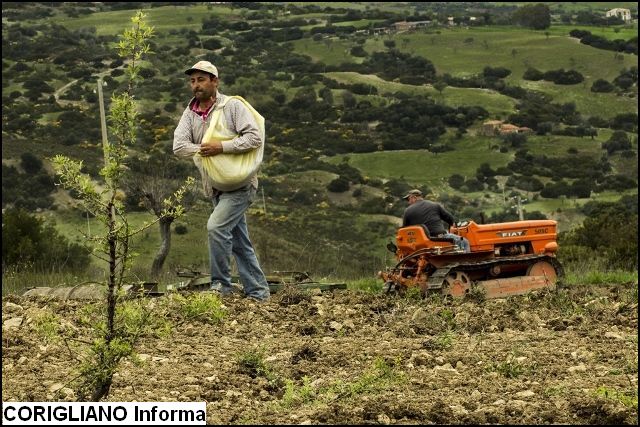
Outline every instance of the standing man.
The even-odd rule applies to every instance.
[[[470,246],[467,239],[455,234],[447,232],[444,227],[442,222],[446,223],[451,227],[455,222],[454,217],[445,209],[439,204],[428,200],[424,200],[420,190],[415,189],[408,192],[403,198],[408,201],[409,205],[405,210],[403,217],[403,227],[414,225],[424,225],[426,226],[430,236],[442,238],[450,238],[454,240],[456,245],[464,250],[465,253],[470,252]]]
[[[212,284],[210,290],[217,291],[224,295],[232,293],[230,264],[231,254],[235,259],[238,271],[246,296],[262,301],[267,300],[270,295],[267,281],[258,261],[249,236],[245,213],[255,197],[258,185],[257,170],[248,178],[247,183],[239,188],[219,190],[203,166],[202,159],[211,156],[222,154],[238,154],[260,149],[260,160],[264,148],[265,138],[253,114],[242,99],[223,95],[218,91],[219,77],[217,68],[208,61],[200,61],[184,72],[190,77],[190,86],[194,96],[186,108],[174,133],[173,150],[175,155],[186,158],[193,158],[202,176],[205,194],[212,199],[213,209],[207,224],[210,267]],[[236,136],[230,139],[203,139],[211,123],[213,115],[217,121],[214,125]]]

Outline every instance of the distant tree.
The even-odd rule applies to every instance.
[[[497,67],[493,68],[488,66],[483,69],[483,75],[486,77],[504,78],[510,75],[512,71],[508,69],[503,67]]]
[[[380,52],[375,52],[366,59],[362,65],[368,72],[377,74],[385,79],[391,80],[397,78],[409,78],[413,81],[405,83],[414,84],[428,83],[434,80],[436,73],[435,67],[431,61],[423,57],[402,52],[394,49]]]
[[[349,91],[344,91],[342,96],[343,100],[343,104],[345,108],[353,108],[357,105],[357,101],[354,95]]]
[[[560,244],[567,248],[571,245],[583,246],[592,250],[594,257],[601,257],[606,259],[609,268],[622,268],[632,271],[637,268],[638,240],[638,217],[637,194],[628,208],[622,201],[615,204],[609,203],[596,206],[584,206],[592,210],[581,226],[574,229],[565,236]],[[625,230],[623,239],[621,238],[620,230]]]
[[[98,101],[98,97],[95,93],[91,92],[87,92],[84,97],[85,101],[88,103],[93,104],[97,102]]]
[[[349,180],[346,178],[342,176],[338,176],[338,177],[330,182],[327,186],[328,191],[337,193],[341,193],[349,190],[350,184]]]
[[[333,95],[331,89],[327,87],[323,87],[319,92],[320,98],[326,103],[330,105],[333,105]]]
[[[32,175],[39,172],[42,168],[43,163],[40,159],[30,152],[26,152],[21,155],[21,165],[27,174]]]
[[[23,62],[17,62],[11,69],[13,73],[19,74],[17,73],[26,74],[32,71],[29,67],[28,65]]]
[[[480,181],[476,178],[471,178],[467,180],[466,180],[461,190],[467,192],[471,192],[480,191],[484,190],[484,183]]]
[[[538,124],[538,126],[536,130],[536,134],[541,135],[545,135],[551,132],[553,128],[553,122],[545,121],[547,122],[542,122]]]
[[[442,97],[442,93],[444,89],[448,86],[447,83],[441,80],[439,80],[433,84],[433,86],[439,93]]]
[[[529,4],[521,7],[512,14],[512,19],[514,23],[537,30],[549,28],[551,24],[551,16],[549,7],[546,5],[541,3],[533,5]]]
[[[634,82],[630,77],[622,76],[618,76],[614,81],[617,86],[624,90],[626,90],[633,86]]]
[[[49,93],[53,93],[54,89],[44,81],[37,79],[30,79],[23,82],[23,87],[36,94]]]
[[[460,189],[464,183],[465,180],[463,176],[458,174],[453,174],[448,178],[448,182],[451,187],[455,189]]]
[[[625,90],[629,89],[633,84],[638,82],[638,66],[633,66],[628,69],[625,69],[614,79],[613,83],[622,89]]]
[[[170,198],[181,186],[188,173],[183,162],[172,155],[172,145],[159,143],[150,149],[149,155],[143,158],[138,157],[133,159],[130,165],[131,175],[125,180],[124,185],[128,195],[135,204],[139,204],[155,215],[158,219],[160,242],[151,266],[150,273],[151,277],[156,278],[160,275],[165,261],[170,252],[171,246],[171,224],[180,216],[165,212],[164,201]],[[189,185],[183,195],[182,206],[185,211],[191,208],[196,199],[197,192],[194,186]]]
[[[125,62],[121,59],[123,58],[118,58],[114,60],[109,64],[110,69],[111,68],[116,68],[122,66],[124,63]]]
[[[289,102],[289,106],[294,109],[299,110],[307,110],[312,109],[315,105],[317,100],[317,96],[315,90],[312,86],[306,86],[299,89],[294,95],[293,99]]]
[[[508,178],[507,184],[526,191],[536,192],[541,190],[545,187],[540,180],[534,177],[528,176],[520,176],[516,177],[512,176]]]
[[[569,196],[573,196],[579,198],[588,198],[591,196],[591,192],[595,189],[595,184],[593,181],[585,179],[579,179],[573,182],[570,186],[569,192]]]
[[[617,151],[624,151],[630,149],[632,146],[628,136],[626,132],[620,130],[616,130],[606,142],[602,143],[602,148],[606,150],[609,155],[613,154]]]
[[[51,269],[76,270],[86,268],[90,261],[88,250],[81,245],[69,242],[66,237],[60,234],[53,224],[49,224],[21,209],[9,208],[2,213],[2,260],[3,270],[7,267],[35,269]]]
[[[286,93],[283,91],[277,91],[272,94],[274,100],[278,105],[282,105],[285,104],[286,100]]]
[[[362,46],[355,46],[351,48],[350,53],[352,56],[361,57],[366,57],[367,55],[367,53]]]
[[[558,198],[562,196],[569,196],[570,192],[570,187],[565,181],[561,180],[561,181],[554,183],[547,183],[544,188],[540,192],[540,196],[547,198]]]
[[[604,178],[599,184],[597,188],[598,191],[602,191],[611,190],[620,192],[631,189],[637,188],[638,184],[637,180],[635,180],[627,176],[619,174],[614,175],[610,175]]]
[[[571,85],[579,83],[584,80],[584,76],[579,72],[575,70],[569,70],[560,69],[556,70],[551,70],[544,73],[544,80],[552,81],[556,84]]]
[[[222,48],[222,44],[219,39],[214,38],[210,38],[202,42],[202,46],[204,49],[211,50],[216,50]]]
[[[611,120],[610,127],[614,129],[623,130],[630,132],[637,132],[638,122],[638,113],[623,113],[617,115]]]
[[[527,69],[523,75],[523,79],[525,80],[536,81],[542,80],[544,77],[544,73],[534,68],[531,67]]]
[[[38,172],[32,173],[20,173],[16,167],[2,164],[2,207],[12,206],[32,211],[39,208],[46,209],[50,209],[54,203],[51,194],[55,189],[54,181],[42,167]],[[37,164],[30,164],[26,168],[36,168]]]
[[[140,68],[139,73],[140,77],[141,77],[144,79],[149,79],[153,78],[156,74],[156,72],[154,69],[150,68]]]
[[[492,177],[496,175],[496,172],[490,167],[489,163],[485,162],[480,165],[477,169],[476,174],[484,178],[488,177]]]
[[[616,88],[611,83],[606,80],[602,79],[598,79],[592,84],[591,89],[592,92],[602,92],[606,93],[611,92]]]
[[[520,147],[525,144],[527,140],[527,136],[521,133],[517,133],[513,132],[515,133],[509,133],[503,136],[502,138],[504,142],[508,144],[512,147],[516,148]]]

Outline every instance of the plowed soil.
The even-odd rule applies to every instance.
[[[440,298],[421,299],[351,291],[303,292],[290,287],[272,296],[270,302],[258,303],[236,296],[223,300],[224,317],[219,321],[194,320],[172,310],[169,296],[147,302],[164,321],[164,329],[144,332],[135,346],[137,356],[124,359],[119,366],[107,401],[207,401],[207,423],[219,424],[637,424],[638,350],[637,283],[547,291],[499,300],[447,300]],[[73,401],[78,398],[74,386],[80,360],[94,335],[85,318],[93,302],[10,296],[3,298],[2,379],[2,401]]]

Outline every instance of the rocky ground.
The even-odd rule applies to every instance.
[[[145,326],[135,348],[137,356],[121,361],[107,401],[207,401],[207,422],[218,424],[637,424],[638,356],[637,283],[597,287],[582,287],[489,301],[475,300],[448,301],[437,298],[423,300],[410,296],[401,297],[350,291],[315,294],[287,288],[262,304],[238,297],[223,300],[221,319],[189,315],[183,298],[160,297],[132,306],[144,311]],[[74,401],[77,397],[78,367],[92,338],[98,304],[93,302],[10,296],[3,298],[2,379],[2,401]]]

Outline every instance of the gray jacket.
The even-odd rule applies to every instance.
[[[265,141],[261,138],[258,126],[251,112],[238,99],[231,99],[226,104],[223,111],[226,122],[226,127],[240,135],[232,140],[222,142],[223,153],[239,153],[260,147]],[[192,98],[185,110],[174,132],[173,151],[176,156],[187,158],[192,158],[199,151],[202,140],[210,124],[212,113],[208,115],[206,120],[190,109],[196,98]],[[219,191],[212,187],[203,169],[199,167],[202,177],[203,187],[206,195],[211,197]],[[226,96],[217,91],[216,101],[213,107],[215,109]],[[258,188],[257,172],[251,179],[250,186]]]
[[[447,232],[443,225],[443,221],[450,226],[455,223],[454,217],[438,203],[426,200],[418,200],[406,209],[403,216],[403,227],[413,225],[426,225],[430,235],[434,237],[443,234]]]

